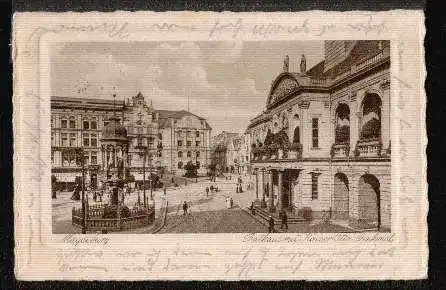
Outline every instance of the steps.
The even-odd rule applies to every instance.
[[[269,220],[269,216],[271,215],[266,209],[256,206],[255,207],[255,215],[258,216],[267,221]],[[290,224],[306,223],[307,221],[302,217],[292,216],[288,216],[287,223]],[[272,215],[274,222],[275,225],[280,225],[281,223],[281,219],[273,215]]]

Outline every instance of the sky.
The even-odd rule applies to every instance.
[[[224,131],[243,132],[251,119],[264,110],[271,83],[283,71],[283,60],[287,54],[290,59],[290,72],[299,71],[301,54],[305,54],[308,70],[323,59],[323,42],[319,41],[209,42],[208,42],[82,42],[54,43],[51,48],[51,83],[52,95],[64,97],[83,97],[103,99],[113,99],[112,94],[116,93],[118,101],[130,98],[140,92],[145,96],[147,102],[152,101],[155,109],[174,110],[187,110],[187,96],[189,96],[189,111],[207,119],[212,129],[212,136]]]

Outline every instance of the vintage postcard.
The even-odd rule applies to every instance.
[[[17,278],[25,280],[114,280],[272,280],[421,279],[427,274],[427,208],[424,67],[424,17],[421,11],[361,12],[341,13],[315,11],[295,13],[201,13],[196,12],[36,13],[17,13],[13,23],[14,98],[15,261]]]

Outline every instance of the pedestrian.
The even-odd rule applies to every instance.
[[[206,197],[208,197],[209,191],[209,187],[206,187],[205,191],[206,189]]]
[[[97,194],[95,191],[93,194],[93,199],[96,203],[97,199]]]
[[[175,183],[174,180],[173,176],[171,179],[171,183]]]
[[[281,218],[282,220],[281,225],[281,229],[285,228],[285,232],[286,231],[288,230],[287,219],[287,215],[285,211],[283,211],[282,214]]]
[[[269,225],[268,229],[269,233],[274,233],[274,220],[272,216],[270,214],[269,219]]]
[[[164,189],[164,195],[166,195],[166,187],[164,187],[163,191]]]
[[[188,202],[184,201],[183,206],[183,215],[186,215],[188,207],[187,203]]]
[[[239,187],[240,186],[236,185],[236,193],[239,193]]]
[[[212,184],[210,187],[210,191],[213,192],[214,190],[214,188]]]
[[[239,193],[242,193],[243,191],[241,183],[239,186]]]
[[[233,200],[231,196],[230,201],[230,208],[234,207],[233,206]]]

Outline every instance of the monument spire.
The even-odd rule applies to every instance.
[[[289,72],[289,57],[287,54],[284,60],[283,69],[284,72]]]

